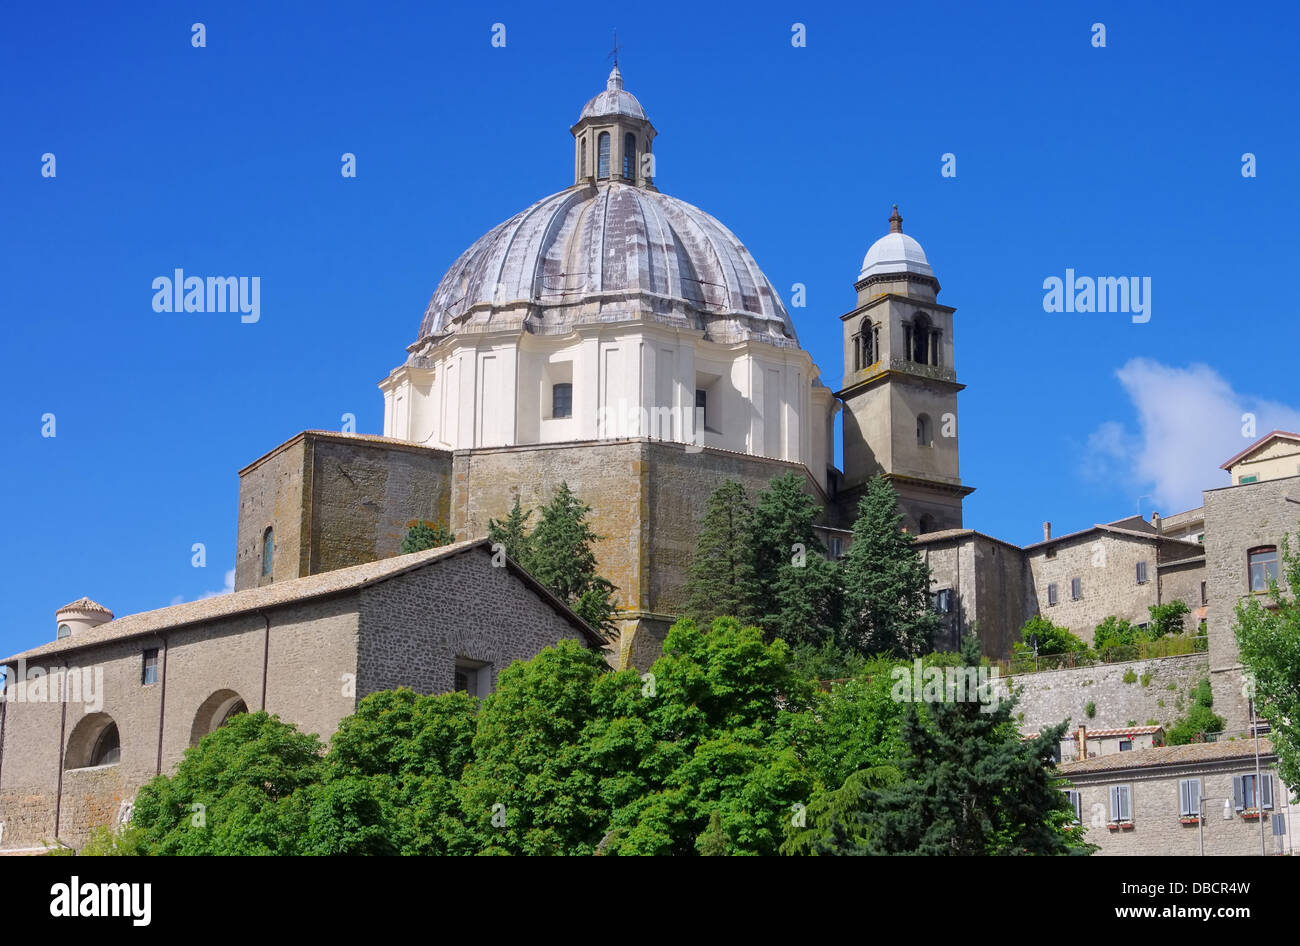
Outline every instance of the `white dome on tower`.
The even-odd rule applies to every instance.
[[[859,281],[878,274],[912,273],[933,278],[933,273],[923,248],[914,238],[903,233],[901,227],[902,219],[895,204],[890,220],[891,230],[872,245],[864,258],[862,268],[858,277]]]

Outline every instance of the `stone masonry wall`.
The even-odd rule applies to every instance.
[[[310,517],[311,541],[309,575],[398,555],[411,522],[423,519],[441,522],[450,529],[451,452],[428,448],[332,438],[309,435],[312,448],[310,471],[311,498]]]
[[[1184,715],[1191,702],[1188,691],[1209,674],[1208,654],[1194,654],[1017,675],[1007,679],[1021,696],[1015,714],[1024,714],[1019,726],[1023,732],[1037,731],[1068,719],[1072,730],[1083,724],[1090,729],[1120,728],[1129,724],[1144,725],[1152,718],[1166,728]],[[1095,715],[1089,718],[1084,710],[1089,702],[1095,703]],[[1124,683],[1126,672],[1136,677],[1132,683]],[[1149,674],[1148,682],[1143,686],[1142,677]]]
[[[308,551],[305,540],[307,508],[304,491],[306,460],[306,441],[297,437],[241,471],[237,536],[235,590],[242,590],[275,580],[280,581],[300,577],[305,573]],[[262,576],[262,544],[264,533],[269,526],[273,529],[274,547],[272,575],[267,577]]]
[[[1222,816],[1223,799],[1232,795],[1233,775],[1254,774],[1253,757],[1231,766],[1179,772],[1131,770],[1113,773],[1094,773],[1071,780],[1079,793],[1086,840],[1099,846],[1098,855],[1134,855],[1199,856],[1203,842],[1205,856],[1257,856],[1261,854],[1261,827],[1258,821],[1245,820],[1238,814],[1225,821]],[[1273,765],[1265,769],[1273,775],[1275,808],[1271,811],[1287,816],[1288,835],[1275,838],[1266,819],[1263,830],[1263,849],[1270,854],[1291,848],[1290,832],[1296,829],[1286,792]],[[1179,781],[1199,777],[1206,811],[1205,826],[1181,824]],[[1109,829],[1109,786],[1125,785],[1129,786],[1133,827],[1113,830]]]
[[[1282,537],[1290,533],[1293,552],[1298,546],[1296,539],[1300,526],[1300,477],[1291,477],[1211,490],[1204,492],[1206,568],[1209,603],[1208,625],[1212,684],[1216,711],[1224,717],[1228,729],[1243,730],[1249,727],[1249,700],[1243,691],[1240,664],[1233,629],[1236,604],[1251,597],[1248,569],[1248,552],[1255,547],[1271,545],[1281,548]],[[1286,591],[1285,574],[1279,565],[1279,584]]]
[[[492,565],[492,554],[484,548],[477,548],[377,584],[362,591],[358,699],[373,691],[405,686],[426,694],[452,691],[455,660],[459,658],[490,664],[489,685],[494,689],[497,674],[514,661],[525,660],[563,639],[582,639],[580,632],[545,602],[510,569]]]

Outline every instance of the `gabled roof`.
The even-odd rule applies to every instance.
[[[1104,524],[1098,523],[1087,529],[1081,530],[1047,540],[1043,540],[1023,547],[1028,551],[1044,546],[1056,544],[1079,538],[1093,532],[1099,531],[1115,535],[1146,540],[1173,543],[1180,546],[1193,546],[1200,548],[1197,542],[1180,538],[1166,536],[1153,531],[1140,531],[1130,528],[1124,528],[1111,524]],[[1123,522],[1128,520],[1119,520]]]
[[[332,596],[365,588],[458,555],[477,550],[492,552],[488,538],[480,538],[295,579],[283,581],[168,607],[127,615],[71,637],[67,637],[6,658],[3,662],[67,653],[111,642]],[[524,583],[579,631],[592,647],[603,647],[607,642],[549,590],[508,557],[505,563]]]
[[[1220,469],[1227,470],[1231,467],[1250,454],[1262,448],[1270,442],[1276,439],[1286,439],[1300,444],[1300,433],[1289,432],[1280,430],[1273,430],[1222,464]]]
[[[1221,763],[1255,758],[1254,739],[1239,739],[1231,741],[1212,742],[1144,749],[1139,751],[1115,753],[1072,762],[1063,762],[1058,767],[1061,775],[1068,776],[1135,769],[1147,769],[1165,766],[1181,766],[1202,763]],[[1259,740],[1259,752],[1261,765],[1272,764],[1276,757],[1271,742],[1262,736]]]

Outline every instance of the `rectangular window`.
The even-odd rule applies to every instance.
[[[1256,792],[1256,778],[1254,774],[1235,776],[1233,781],[1234,793],[1234,809],[1240,811],[1261,808],[1270,810],[1273,806],[1272,775],[1266,774],[1261,776],[1260,791]]]
[[[1143,584],[1147,582],[1147,562],[1141,561],[1136,564],[1136,580],[1138,584]]]
[[[1207,583],[1203,580],[1200,584],[1200,602],[1202,606],[1208,605]]]
[[[931,597],[933,610],[944,615],[952,612],[952,593],[951,589],[942,589],[932,593]]]
[[[1239,485],[1254,483],[1258,480],[1258,475],[1252,475],[1250,476],[1243,476],[1239,478]]]
[[[1058,602],[1058,591],[1056,583],[1048,584],[1048,602],[1049,606],[1055,606]]]
[[[1249,589],[1253,592],[1259,592],[1268,591],[1269,581],[1278,581],[1278,555],[1276,547],[1262,547],[1252,550],[1248,553],[1249,571]]]
[[[829,544],[830,556],[832,560],[838,560],[842,554],[842,540],[838,537],[831,536]]]
[[[572,384],[566,382],[553,385],[552,392],[552,418],[568,418],[572,416]]]
[[[155,648],[152,648],[143,650],[142,685],[150,685],[158,682],[158,663],[159,649]]]
[[[486,662],[463,659],[456,659],[454,670],[453,689],[457,692],[464,692],[471,696],[480,697],[485,697],[491,692],[491,664]]]
[[[1200,812],[1201,788],[1200,779],[1181,779],[1179,783],[1180,805],[1180,817],[1186,817],[1198,816]]]
[[[1130,787],[1126,785],[1110,786],[1110,822],[1132,822],[1131,808]]]
[[[1119,752],[1131,751],[1133,747],[1132,740],[1121,740],[1119,743]]]
[[[1074,823],[1078,824],[1081,823],[1081,794],[1078,790],[1072,789],[1064,790],[1074,810]]]
[[[1071,581],[1071,590],[1072,600],[1080,600],[1082,597],[1082,593],[1081,578],[1073,578]]]

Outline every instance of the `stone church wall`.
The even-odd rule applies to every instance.
[[[405,686],[426,694],[453,690],[455,665],[458,658],[487,665],[488,687],[494,690],[497,674],[514,661],[529,659],[561,639],[583,639],[577,628],[542,600],[512,570],[492,565],[492,555],[483,547],[439,561],[438,566],[409,572],[365,589],[361,596],[361,629],[357,687],[358,700],[371,692]]]

